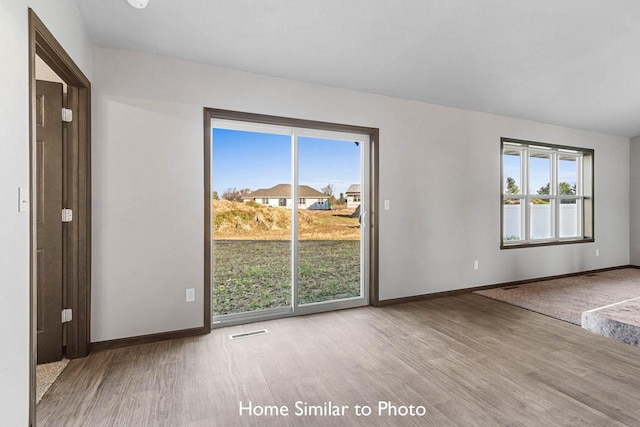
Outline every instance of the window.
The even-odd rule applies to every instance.
[[[555,244],[593,241],[593,150],[502,138],[501,227],[501,248],[508,248],[541,244]]]
[[[285,198],[280,198],[279,201],[279,207],[286,207],[287,205],[287,199]]]
[[[262,204],[267,205],[269,204],[269,199],[267,198],[262,198]]]
[[[299,205],[306,205],[306,199],[304,198],[300,198],[299,201]]]
[[[353,201],[356,202],[360,202],[360,195],[358,194],[353,196]]]

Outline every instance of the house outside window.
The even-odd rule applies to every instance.
[[[550,144],[502,138],[501,226],[501,245],[503,249],[528,246],[584,242],[593,241],[593,167],[594,150],[560,146]]]

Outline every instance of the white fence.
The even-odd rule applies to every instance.
[[[552,204],[533,204],[530,206],[531,212],[531,239],[538,239],[548,238],[552,236],[553,232],[551,228],[552,220]],[[559,220],[560,230],[560,237],[571,237],[579,235],[578,204],[560,204]],[[521,224],[523,219],[520,205],[503,205],[503,210],[504,214],[503,219],[504,226],[503,235],[506,239],[511,238],[517,239],[521,238]]]

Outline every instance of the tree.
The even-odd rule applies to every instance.
[[[229,188],[223,192],[222,197],[223,200],[242,202],[244,197],[250,193],[251,193],[251,190],[247,188],[238,190],[234,186],[233,188]]]
[[[506,179],[507,189],[507,193],[510,194],[517,194],[521,193],[519,188],[516,184],[515,179],[511,177],[507,177]]]
[[[219,200],[219,196],[217,191],[214,191],[213,194],[213,200]]]
[[[576,184],[572,185],[566,182],[560,182],[558,185],[558,190],[559,195],[576,195]],[[550,183],[548,183],[541,187],[537,192],[538,194],[543,195],[550,195]],[[538,204],[545,204],[549,203],[549,200],[545,199],[533,199],[531,203]],[[566,201],[561,201],[561,203],[566,203]]]
[[[576,195],[576,184],[572,185],[566,182],[559,182],[559,195]],[[541,195],[550,195],[550,183],[548,183],[544,186],[540,187],[540,189],[536,192]]]
[[[321,189],[321,192],[330,198],[334,196],[334,189],[333,184],[330,183]]]
[[[521,193],[519,188],[516,184],[515,179],[511,177],[507,177],[506,180],[506,193],[509,194],[517,194]],[[504,199],[504,204],[518,204],[520,200],[512,199]]]
[[[549,195],[550,193],[550,183],[547,183],[547,184],[543,186],[538,190],[537,189],[537,194],[542,195]],[[548,204],[551,202],[547,199],[533,199],[532,198],[531,203],[536,204]]]
[[[337,202],[339,203],[337,204],[345,204],[347,202],[345,196],[344,198],[344,193],[340,193],[340,196]]]
[[[540,188],[537,192],[538,194],[543,195],[549,195],[550,193],[550,183],[547,183],[547,184],[541,187]]]
[[[572,185],[566,182],[560,182],[559,185],[559,194],[562,195],[575,195],[576,193],[576,184]]]
[[[571,184],[564,182],[560,182],[559,185],[559,191],[560,195],[576,195],[577,193],[576,184],[571,185]],[[561,204],[566,204],[577,203],[574,201],[565,199],[560,201]]]
[[[333,184],[329,183],[324,187],[321,190],[322,193],[327,196],[330,205],[332,205],[336,204],[336,199],[334,195],[334,189]]]

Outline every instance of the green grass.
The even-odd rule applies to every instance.
[[[213,314],[218,315],[289,306],[291,302],[291,244],[287,241],[247,241],[215,240],[213,252]],[[299,304],[303,304],[360,296],[360,241],[300,241],[299,246],[299,274],[298,282]]]

